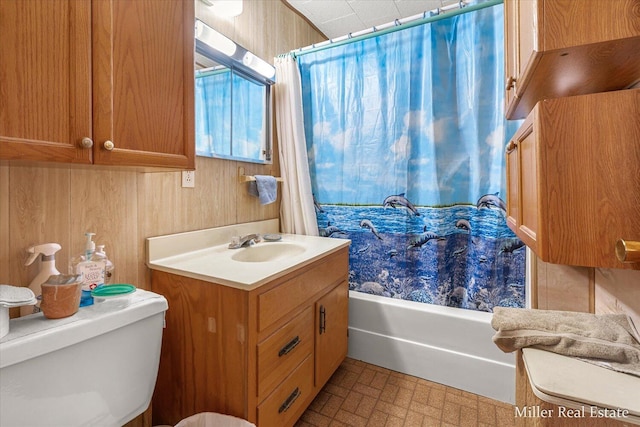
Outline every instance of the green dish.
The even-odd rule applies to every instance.
[[[111,285],[104,285],[96,287],[95,289],[91,291],[91,296],[94,297],[103,298],[114,297],[128,294],[133,292],[137,289],[135,286],[127,284],[115,284]]]

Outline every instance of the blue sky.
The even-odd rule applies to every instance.
[[[503,79],[503,5],[497,5],[477,11],[298,57],[302,77],[306,135],[315,197],[320,203],[379,204],[389,195],[403,193],[415,204],[430,206],[441,204],[475,203],[482,194],[499,192],[504,200],[504,144],[520,123],[504,121]]]

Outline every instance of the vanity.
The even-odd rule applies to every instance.
[[[263,221],[147,239],[147,263],[151,270],[151,287],[154,292],[164,295],[168,303],[159,372],[153,402],[153,424],[174,424],[190,415],[201,412],[218,412],[243,418],[259,426],[293,426],[347,355],[348,299],[348,240],[284,234],[279,242],[264,242],[234,250],[227,247],[232,237],[254,233],[278,233],[278,220]]]

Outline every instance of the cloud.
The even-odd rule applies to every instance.
[[[391,152],[393,152],[395,156],[395,160],[398,161],[406,160],[410,156],[411,150],[411,140],[407,135],[403,135],[393,143],[390,148]]]
[[[487,137],[484,142],[490,147],[491,152],[491,156],[498,155],[497,151],[502,151],[504,145],[504,141],[505,135],[504,125],[501,124],[494,129]]]

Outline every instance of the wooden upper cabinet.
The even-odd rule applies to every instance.
[[[195,145],[194,100],[194,2],[179,0],[93,0],[93,79],[94,131],[96,146],[95,163],[121,165],[160,166],[190,168],[194,166]],[[114,148],[110,151],[104,147],[105,141],[112,141]]]
[[[59,0],[35,1],[1,0],[0,13],[3,18],[0,24],[0,92],[4,100],[0,105],[0,158],[132,166],[193,168],[195,159],[193,25],[195,13],[193,2],[178,0],[87,0],[81,1]],[[90,147],[83,147],[82,142],[87,137],[94,144]]]
[[[640,81],[640,0],[592,0],[586,1],[564,0],[505,0],[505,69],[506,113],[507,119],[524,119],[539,100],[545,99],[624,89]]]
[[[87,1],[50,0],[44,1],[2,0],[0,4],[0,159],[16,159],[82,163],[92,163],[92,149],[79,149],[82,138],[92,138],[91,65],[91,3]]]
[[[640,89],[634,89],[544,100],[538,103],[513,138],[507,149],[508,225],[543,261],[559,264],[593,267],[639,269],[640,264],[624,264],[615,257],[615,245],[618,240],[640,241],[640,176],[638,169],[640,157]]]

